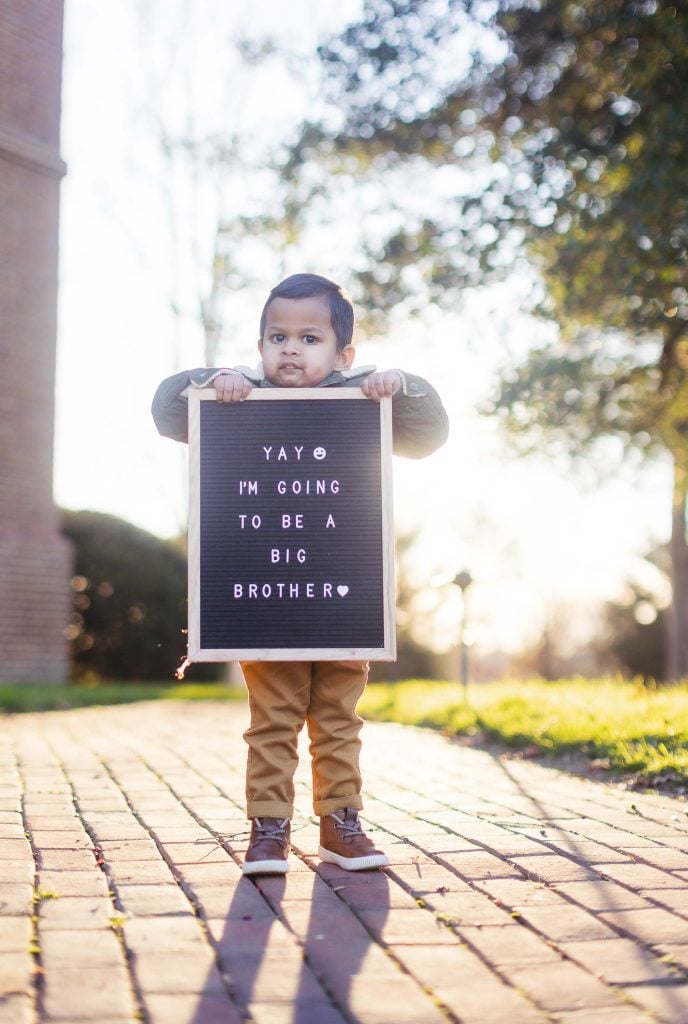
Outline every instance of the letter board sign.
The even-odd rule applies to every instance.
[[[365,398],[358,388],[333,389],[254,389],[243,403],[218,404],[213,389],[191,391],[189,398],[190,476],[189,553],[189,657],[190,661],[371,659],[392,661],[396,655],[391,476],[391,398],[378,403]]]

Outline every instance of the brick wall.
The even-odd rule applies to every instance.
[[[62,0],[2,0],[0,7],[0,368],[0,653],[0,681],[61,681],[68,673],[67,647],[64,633],[70,609],[71,550],[59,533],[52,489],[59,186],[65,168],[59,156],[59,130],[62,51]]]

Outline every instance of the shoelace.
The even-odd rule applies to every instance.
[[[353,837],[357,835],[363,835],[363,830],[357,813],[352,820],[347,820],[346,817],[340,819],[336,814],[332,814],[335,824],[335,830],[341,831],[345,840]]]
[[[274,840],[284,847],[287,841],[286,838],[288,819],[283,819],[281,824],[265,824],[262,819],[256,818],[254,822],[258,833],[254,840],[254,845],[260,842],[268,840]]]

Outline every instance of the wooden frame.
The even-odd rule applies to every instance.
[[[244,403],[226,405],[217,403],[213,389],[196,389],[189,393],[189,601],[188,659],[193,662],[198,661],[302,660],[394,660],[396,656],[393,521],[392,512],[392,472],[391,468],[392,438],[391,399],[387,398],[376,404],[367,399],[358,388],[288,389],[261,389],[255,388]],[[346,547],[339,550],[340,562],[347,551],[348,578],[356,579],[356,573],[374,573],[374,586],[366,590],[363,584],[357,592],[365,596],[372,588],[376,596],[369,619],[374,622],[377,630],[375,643],[356,643],[349,635],[345,644],[330,643],[326,646],[318,646],[316,635],[311,642],[305,641],[296,646],[278,641],[261,646],[255,643],[245,646],[235,641],[230,647],[206,642],[203,617],[217,619],[217,615],[207,615],[203,610],[208,604],[208,594],[219,584],[207,582],[210,576],[217,577],[217,561],[210,562],[208,556],[212,541],[206,540],[210,531],[207,525],[210,521],[215,535],[224,546],[225,551],[230,543],[232,553],[237,550],[237,538],[221,537],[223,531],[226,536],[238,529],[230,523],[226,530],[221,515],[210,513],[205,506],[212,504],[204,491],[208,486],[217,487],[215,471],[211,484],[203,478],[203,466],[209,465],[204,451],[222,451],[218,458],[231,458],[224,454],[222,440],[209,440],[213,429],[221,436],[224,431],[220,417],[226,418],[226,411],[230,409],[234,428],[231,444],[236,447],[243,442],[243,433],[236,428],[249,419],[252,424],[260,423],[260,416],[254,403],[296,402],[338,403],[363,401],[369,403],[366,417],[355,416],[350,422],[357,424],[364,419],[373,422],[375,435],[379,431],[379,438],[370,434],[372,453],[363,455],[357,454],[366,451],[366,446],[359,443],[347,451],[341,431],[328,440],[328,455],[330,442],[334,445],[334,451],[344,451],[350,482],[355,474],[353,468],[357,458],[366,459],[372,466],[375,480],[379,479],[380,493],[374,496],[375,513],[380,512],[379,523],[366,519],[364,525],[372,537],[377,552],[377,537],[379,531],[379,566],[377,570],[368,563],[357,567],[355,544],[353,551]],[[355,600],[337,605],[337,620],[344,625],[353,618],[364,615],[365,608]],[[300,608],[306,613],[299,618],[300,626],[315,609],[323,609],[323,614],[332,618],[334,606],[324,599],[319,602],[316,594],[313,603],[301,602]],[[338,496],[339,508],[350,521],[354,521],[364,504],[360,501],[353,511]],[[345,414],[344,407],[334,407],[330,410],[318,409],[318,414],[328,413],[319,429],[327,435],[327,420],[337,419],[337,409],[341,409],[341,416]],[[328,597],[346,593],[347,598],[357,593],[355,582],[350,596],[348,586],[331,587]],[[314,458],[325,458],[315,453],[327,450],[318,446],[311,451]],[[251,584],[251,590],[256,589],[255,597],[261,597],[260,585]],[[256,450],[255,438],[251,437],[246,446]],[[295,407],[290,412],[302,416],[305,410]],[[209,424],[212,417],[221,426],[211,429]],[[239,539],[246,537],[253,543],[251,532],[247,530]],[[273,508],[271,516],[279,518],[280,511]],[[242,409],[253,406],[250,417]],[[243,585],[235,582],[235,595]],[[249,613],[244,603],[242,614],[246,617]],[[226,589],[231,586],[231,567]],[[266,458],[270,458],[273,450],[271,446]],[[242,518],[242,527],[246,525],[246,515]],[[376,461],[379,442],[379,467]],[[318,530],[314,527],[311,535],[316,536]],[[264,583],[263,587],[268,591],[271,585]],[[268,446],[263,444],[263,451],[268,453]],[[277,504],[279,499],[272,497],[273,504]],[[287,606],[288,602],[279,606],[280,610]],[[345,612],[339,616],[339,606]],[[371,406],[380,412],[372,413]],[[368,427],[356,426],[359,431]],[[306,549],[301,547],[305,560]],[[255,607],[259,607],[261,602],[256,600]],[[206,468],[206,477],[210,478],[210,473]],[[231,622],[231,614],[224,617]],[[240,434],[242,441],[234,440]],[[233,556],[227,559],[231,565]],[[320,565],[315,571],[323,571]],[[324,593],[328,585],[323,583]],[[240,493],[243,484],[237,488]],[[247,632],[252,633],[249,625]]]

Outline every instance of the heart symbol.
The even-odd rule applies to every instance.
[[[342,597],[346,596],[349,591],[349,587],[345,585],[338,585],[337,588],[337,593]]]

